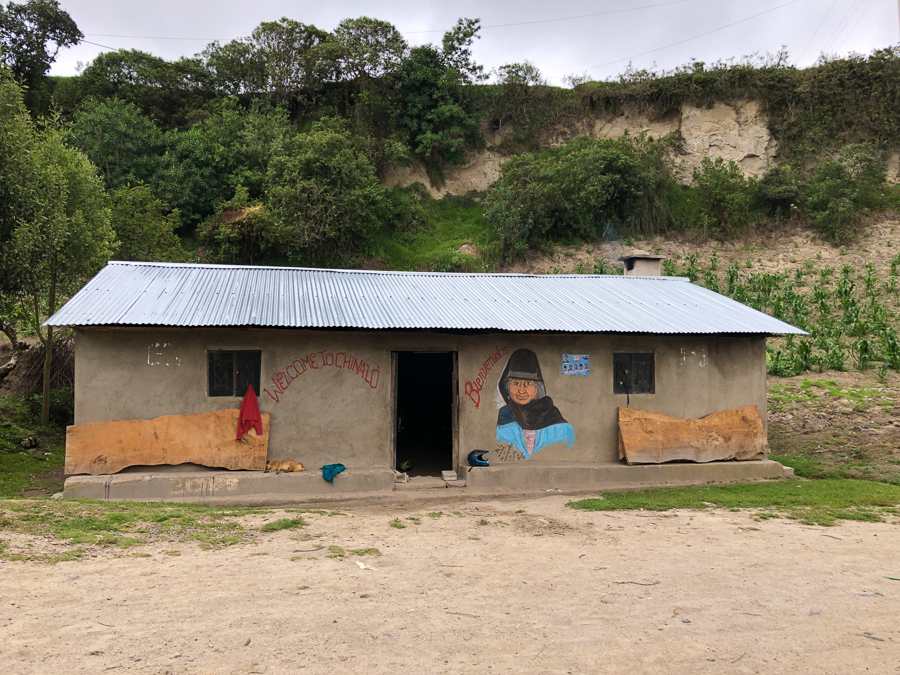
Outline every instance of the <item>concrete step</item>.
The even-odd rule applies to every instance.
[[[448,485],[441,477],[433,476],[415,476],[409,478],[407,483],[394,483],[395,490],[408,490],[435,489],[445,489]]]

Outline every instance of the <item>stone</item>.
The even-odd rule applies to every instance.
[[[714,413],[698,419],[680,419],[663,414],[627,408],[618,408],[619,428],[619,456],[629,464],[655,464],[674,461],[707,462],[722,460],[748,460],[765,459],[768,449],[765,431],[756,406],[747,406],[740,408]]]

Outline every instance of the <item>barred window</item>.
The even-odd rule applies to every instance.
[[[614,394],[637,394],[654,392],[654,355],[650,353],[639,353],[635,354],[615,353],[614,358]]]
[[[209,397],[231,396],[242,397],[246,392],[248,385],[252,385],[258,397],[260,391],[261,351],[210,351],[208,355],[208,393]]]

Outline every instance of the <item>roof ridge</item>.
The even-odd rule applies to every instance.
[[[377,270],[275,266],[215,264],[211,263],[187,263],[148,261],[122,261],[110,260],[106,266],[141,266],[200,269],[223,269],[296,271],[353,274],[420,276],[453,277],[476,277],[495,278],[499,277],[522,278],[598,278],[631,280],[635,279],[673,281],[689,281],[688,277],[656,275],[649,276],[578,274],[536,274],[516,272],[500,273],[411,271],[401,270]]]

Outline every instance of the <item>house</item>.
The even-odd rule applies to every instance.
[[[75,425],[237,409],[249,384],[254,387],[261,411],[269,414],[267,459],[299,461],[310,470],[300,473],[225,472],[211,467],[133,467],[115,475],[77,476],[68,479],[64,495],[100,498],[188,498],[310,494],[394,489],[397,476],[412,475],[410,484],[466,485],[470,488],[544,488],[746,479],[780,476],[783,468],[773,461],[655,464],[628,467],[619,457],[617,409],[629,407],[684,419],[754,405],[766,424],[765,338],[802,331],[680,277],[579,275],[451,274],[131,262],[110,262],[46,323],[76,330]],[[347,468],[330,483],[324,481],[318,467],[337,462]],[[485,450],[491,466],[472,469],[466,459],[472,450]],[[112,455],[123,450],[111,442],[100,451]]]

